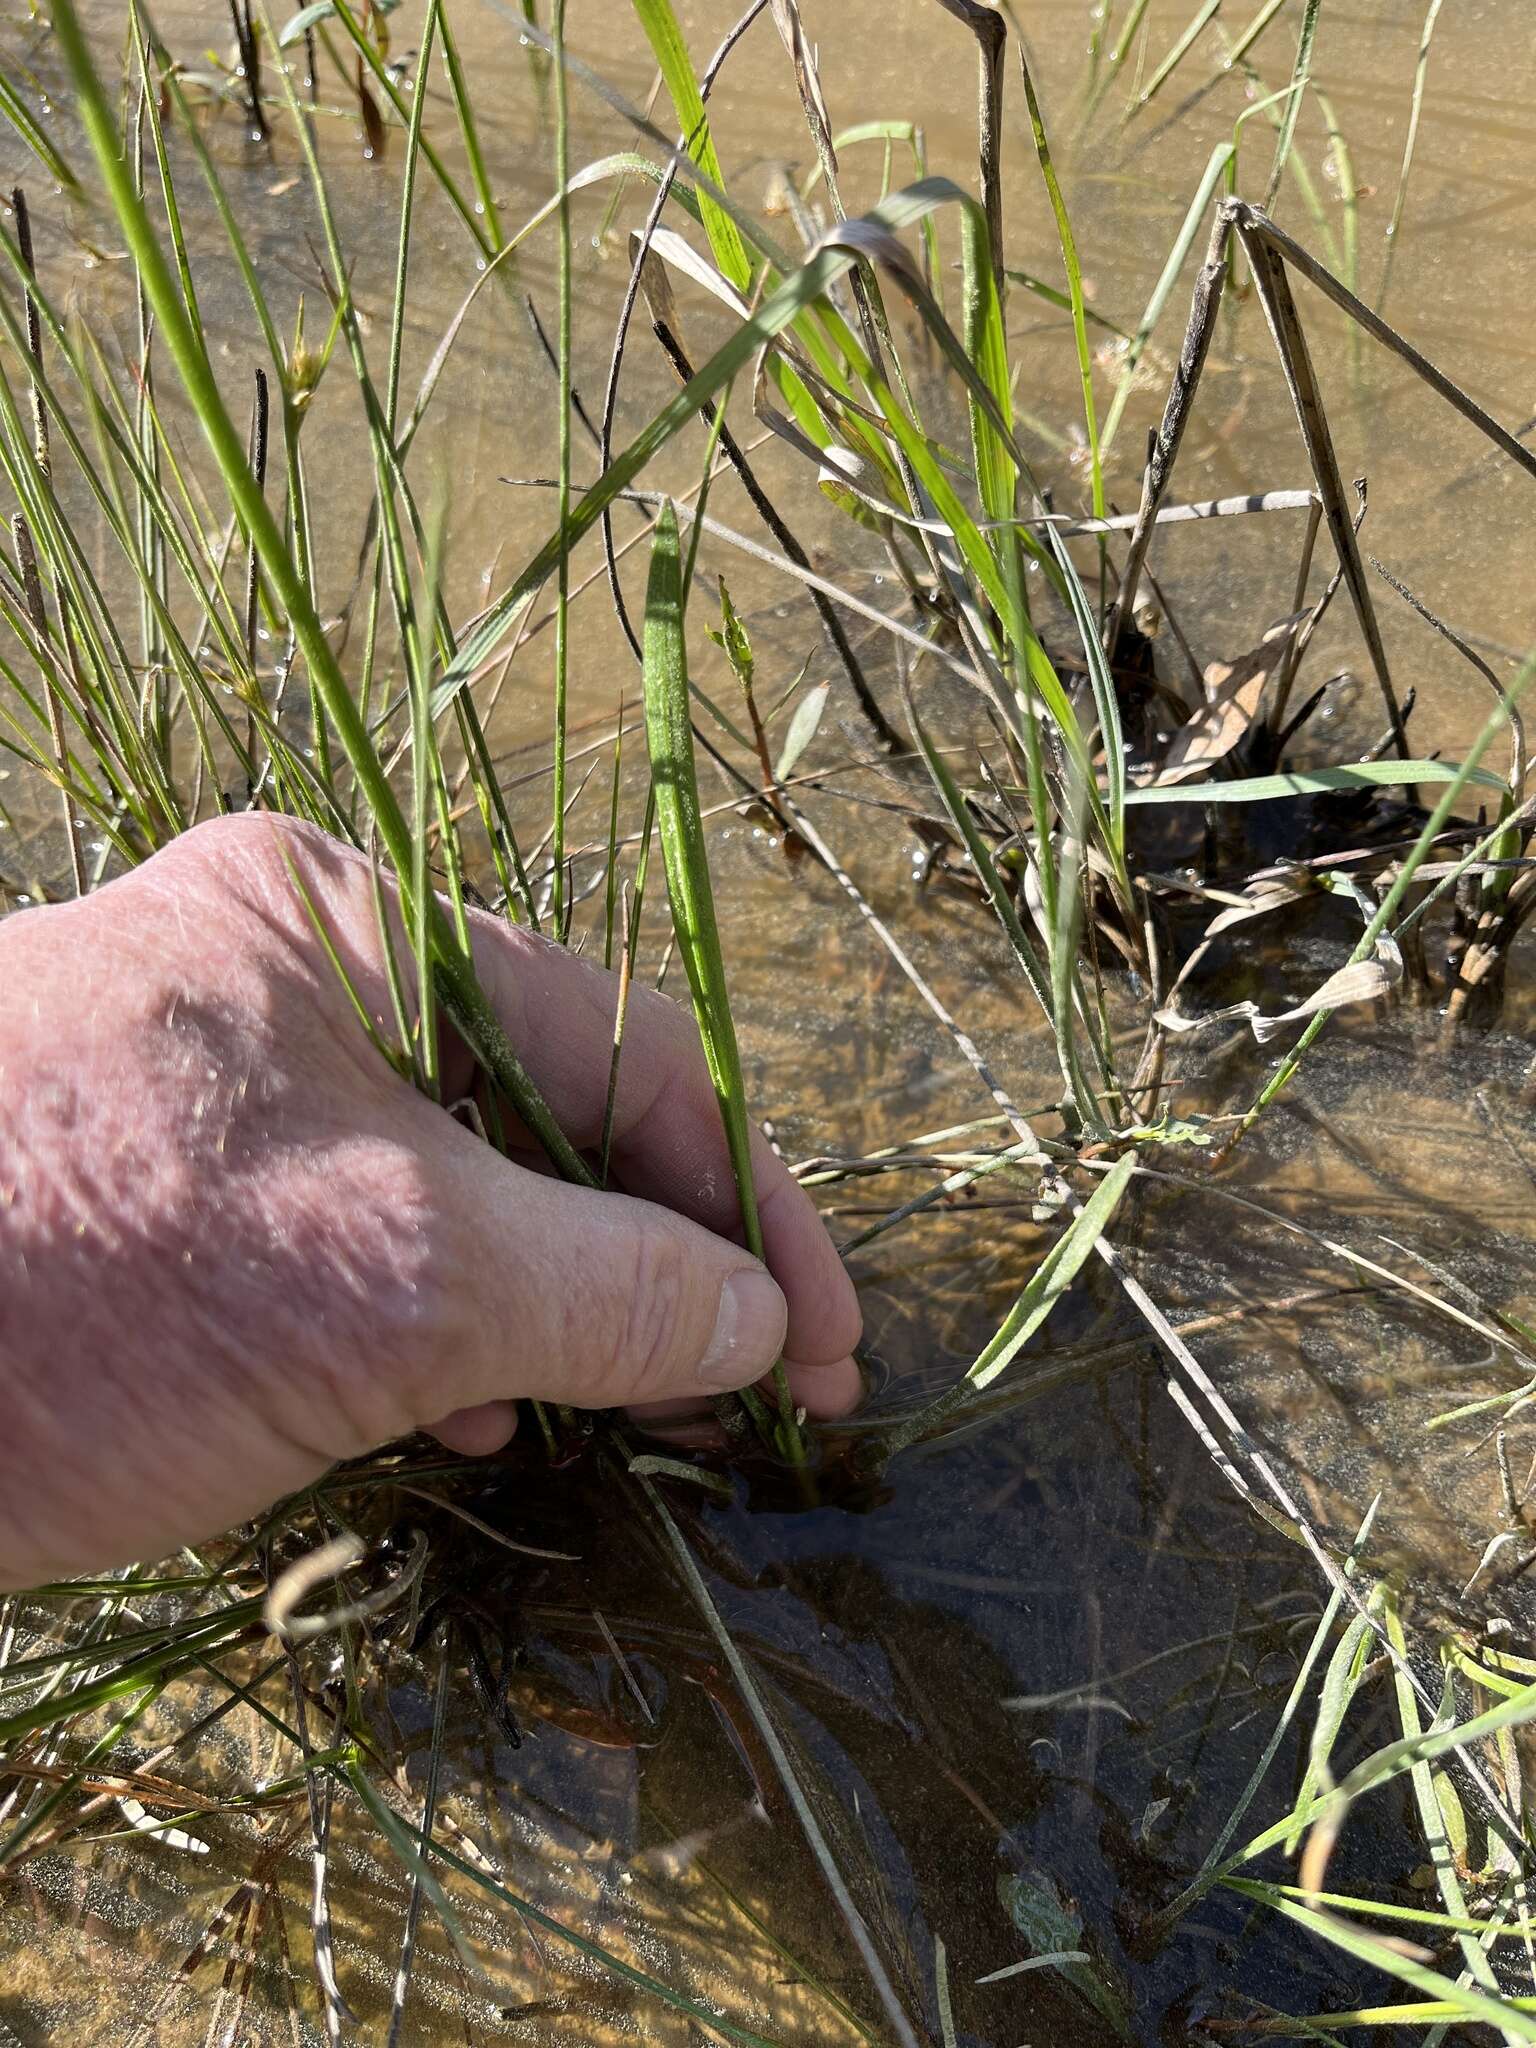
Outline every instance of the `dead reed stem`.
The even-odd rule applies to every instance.
[[[1160,426],[1152,438],[1143,479],[1141,500],[1106,642],[1108,657],[1113,662],[1127,621],[1131,618],[1158,508],[1169,484],[1213,335],[1227,273],[1226,255],[1232,225],[1223,209],[1214,222],[1205,262],[1197,276],[1186,331]]]
[[[1359,549],[1319,386],[1282,259],[1249,220],[1232,220],[1248,259],[1282,367],[1332,537],[1388,715],[1393,741],[1401,758],[1408,758],[1408,742]]]

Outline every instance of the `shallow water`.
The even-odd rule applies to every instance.
[[[1070,1902],[1140,2041],[1182,2042],[1205,2016],[1342,2008],[1385,1986],[1217,1892],[1150,1957],[1138,1930],[1202,1859],[1274,1723],[1322,1605],[1319,1575],[1226,1488],[1166,1392],[1157,1354],[1103,1276],[1088,1275],[977,1427],[899,1461],[878,1490],[830,1480],[812,1511],[763,1473],[688,1518],[720,1612],[752,1658],[893,1982],[933,2041],[935,1940],[946,1946],[958,2040],[977,2048],[1101,2041],[1105,2022],[1055,1971],[975,1984],[1028,1953],[1007,1907],[1031,1886]],[[892,2039],[710,1641],[644,1510],[588,1466],[550,1475],[527,1442],[461,1502],[516,1541],[580,1556],[535,1563],[415,1504],[435,1542],[429,1583],[458,1582],[442,1805],[513,1892],[752,2032],[789,2044]],[[1528,1314],[1536,1287],[1522,1010],[1496,1036],[1438,1051],[1434,1021],[1408,1008],[1341,1023],[1251,1144],[1214,1180],[1197,1151],[1168,1148],[1170,1183],[1128,1204],[1116,1233],[1169,1313],[1321,1530],[1346,1542],[1376,1490],[1388,1494],[1381,1545],[1421,1600],[1454,1606],[1493,1525],[1498,1473],[1478,1430],[1424,1434],[1434,1413],[1519,1381],[1507,1354],[1397,1294],[1341,1293],[1357,1275],[1224,1197],[1239,1193],[1439,1286],[1383,1237],[1425,1254],[1486,1303]],[[322,2039],[307,1956],[308,1819],[293,1808],[196,1822],[212,1853],[122,1842],[40,1858],[0,1892],[0,2043]],[[974,1080],[831,878],[728,812],[716,836],[724,930],[754,1094],[789,1157],[856,1155],[987,1112]],[[1536,66],[1515,0],[1444,12],[1385,312],[1499,419],[1521,425],[1536,391],[1527,112]],[[1346,475],[1369,474],[1368,546],[1495,663],[1536,636],[1527,481],[1495,468],[1477,437],[1302,295]],[[1096,309],[1134,326],[1206,158],[1246,102],[1204,43],[1150,108],[1120,130],[1115,87],[1086,146],[1071,146],[1089,17],[1076,1],[1028,10],[1032,50]],[[486,291],[466,328],[418,476],[445,480],[455,610],[498,588],[547,531],[550,493],[500,481],[554,472],[554,383],[514,299]],[[856,1258],[871,1344],[888,1373],[873,1419],[954,1378],[994,1328],[1047,1236],[1019,1183],[885,1237]],[[470,1976],[425,1913],[404,2041],[693,2042],[701,2030],[456,1886],[464,1930],[497,1987]],[[978,905],[915,880],[911,850],[884,815],[823,792],[815,820],[1023,1105],[1053,1099],[1052,1059]],[[935,169],[971,175],[971,65],[965,34],[933,6],[806,5],[835,122],[917,116]],[[1359,187],[1358,278],[1377,297],[1422,10],[1413,4],[1325,9],[1313,73],[1335,107]],[[1199,498],[1304,484],[1305,464],[1257,305],[1226,316],[1174,495]],[[1153,562],[1199,658],[1232,657],[1293,602],[1298,514],[1178,528]],[[338,1805],[331,1890],[341,1986],[367,2040],[383,2040],[407,1884],[368,1826]],[[507,17],[486,5],[455,16],[505,220],[521,221],[551,189],[535,82]],[[278,305],[322,307],[293,139],[253,148],[228,110],[208,130]],[[732,188],[755,204],[810,148],[769,23],[745,40],[716,102],[715,135]],[[379,344],[394,240],[392,164],[369,163],[335,77],[323,84],[327,169]],[[1421,751],[1453,751],[1484,716],[1487,686],[1381,585],[1382,626]],[[1062,505],[1081,503],[1075,368],[1063,321],[1018,293],[1010,310],[1023,409],[1051,429],[1032,446]],[[311,423],[321,579],[339,613],[354,579],[368,486],[356,426],[339,407]],[[521,819],[540,829],[552,634],[529,635],[490,725]],[[460,229],[432,191],[423,198],[404,389],[410,391],[473,277]],[[578,385],[595,408],[625,267],[619,238],[598,242],[607,189],[578,202]],[[801,598],[710,541],[701,565],[727,573],[765,670],[787,682],[821,637]],[[598,588],[582,601],[573,701],[584,739],[604,740],[635,673]],[[1180,1113],[1244,1107],[1267,1060],[1241,1027],[1181,1046],[1174,1063]],[[1353,1818],[1333,1874],[1396,1896],[1418,1860],[1401,1806],[1386,1798]],[[1054,282],[1060,266],[1009,76],[1009,258]],[[874,543],[838,524],[791,458],[765,448],[761,466],[817,558],[874,566]],[[1110,496],[1129,506],[1188,298],[1185,278],[1112,454]],[[648,93],[651,67],[626,9],[573,7],[572,43],[634,101]],[[896,795],[865,758],[856,710],[836,699],[813,756],[829,791]],[[49,283],[129,316],[128,279],[56,231],[41,250]],[[367,1694],[378,1727],[393,1716],[419,1797],[431,1724],[430,1655],[420,1684]],[[1348,926],[1320,912],[1288,933],[1284,972],[1299,997],[1337,960]],[[516,1748],[470,1684],[470,1629],[508,1647]],[[202,307],[238,385],[252,340],[235,279],[212,271]],[[1346,216],[1316,105],[1299,129],[1329,235],[1346,251]],[[827,1192],[839,1236],[925,1183],[911,1175]],[[622,417],[638,423],[666,395],[669,374],[641,338],[629,353]],[[573,162],[630,145],[615,115],[576,92]],[[229,1722],[198,1779],[263,1768],[259,1734]],[[1367,690],[1341,687],[1325,753],[1381,729]],[[178,1977],[214,1911],[254,1871],[262,1882],[210,1957]],[[11,885],[48,887],[59,859],[44,830],[0,861]],[[194,70],[211,35],[203,8],[163,6],[159,25]],[[1341,604],[1311,657],[1316,680],[1362,661]],[[46,38],[10,21],[3,46],[19,79],[54,77]],[[549,323],[556,294],[548,240],[532,242],[519,279]],[[1294,8],[1254,52],[1268,91],[1288,75]],[[1190,999],[1228,1000],[1256,957],[1238,945]],[[877,190],[878,150],[846,153],[849,211]],[[1190,11],[1153,0],[1145,77]],[[679,8],[696,52],[729,26],[729,9]],[[603,831],[606,748],[572,836]],[[751,532],[751,512],[730,480],[711,499],[716,518]],[[1278,214],[1311,247],[1321,232],[1291,187]],[[396,56],[410,64],[420,11],[392,16]],[[660,466],[680,491],[697,479],[694,443]],[[1262,114],[1243,129],[1252,166],[1271,149]],[[2,793],[24,825],[36,799],[11,776]],[[935,370],[924,403],[960,417]],[[1289,1748],[1275,1765],[1276,1801],[1295,1779]],[[686,303],[696,353],[716,330]]]

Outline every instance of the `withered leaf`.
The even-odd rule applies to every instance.
[[[1265,687],[1312,614],[1304,609],[1270,625],[1259,644],[1232,663],[1211,663],[1205,671],[1206,703],[1174,736],[1164,763],[1147,781],[1163,785],[1191,780],[1208,772],[1237,746],[1254,723]]]

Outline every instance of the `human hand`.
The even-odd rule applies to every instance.
[[[520,1396],[585,1407],[696,1402],[759,1379],[783,1349],[794,1397],[815,1417],[844,1413],[858,1396],[856,1295],[810,1202],[759,1138],[753,1155],[769,1273],[731,1239],[738,1207],[718,1112],[691,1018],[654,991],[632,992],[620,1071],[612,1162],[619,1193],[576,1188],[539,1171],[530,1141],[509,1118],[510,1161],[392,1071],[366,1036],[282,857],[293,861],[359,996],[389,1037],[390,1006],[368,863],[311,826],[249,813],[202,825],[99,893],[0,922],[0,1585],[13,1587],[166,1552],[248,1516],[344,1459],[423,1426],[468,1455],[496,1450],[510,1437]],[[594,1147],[601,1131],[615,1009],[615,977],[540,938],[484,915],[472,918],[477,972],[513,1044],[573,1144]],[[444,1030],[444,1100],[471,1087],[472,1061]]]

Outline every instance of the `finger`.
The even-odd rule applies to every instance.
[[[786,1368],[793,1400],[814,1421],[832,1421],[847,1415],[858,1405],[864,1394],[863,1374],[855,1358],[850,1354],[825,1364],[808,1364],[786,1358]]]
[[[864,1392],[863,1374],[852,1357],[829,1366],[807,1367],[785,1360],[792,1399],[811,1421],[825,1422],[841,1419],[857,1405]],[[646,1429],[670,1433],[675,1426],[709,1423],[712,1441],[718,1440],[718,1428],[706,1403],[697,1397],[687,1397],[629,1406],[630,1417]],[[771,1380],[762,1388],[771,1405]]]
[[[718,1105],[691,1016],[654,990],[631,991],[615,1099],[612,1161],[626,1190],[664,1205],[722,1235],[740,1234],[739,1205]],[[575,1145],[592,1146],[602,1134],[611,1061],[617,977],[538,937],[482,916],[474,920],[475,961],[498,1015],[545,1100]],[[797,1365],[832,1370],[844,1390],[849,1385],[849,1356],[860,1335],[861,1317],[855,1292],[814,1207],[759,1133],[753,1132],[752,1165],[766,1260],[788,1301],[787,1357]]]
[[[445,1447],[459,1455],[475,1458],[487,1457],[504,1448],[514,1435],[517,1425],[517,1410],[514,1401],[498,1400],[456,1409],[431,1424],[430,1431]]]
[[[593,1409],[689,1396],[697,1400],[749,1384],[768,1371],[782,1346],[787,1307],[769,1272],[740,1248],[659,1205],[529,1174],[418,1098],[414,1150],[437,1222],[423,1286],[431,1300],[448,1305],[448,1315],[425,1318],[428,1341],[412,1364],[417,1383],[407,1394],[418,1420],[479,1431],[461,1412],[526,1396]]]

